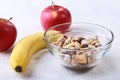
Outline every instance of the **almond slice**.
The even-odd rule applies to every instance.
[[[73,42],[71,43],[70,43],[62,47],[65,48],[74,47],[75,45],[75,43]]]

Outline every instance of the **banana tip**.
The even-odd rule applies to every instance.
[[[20,66],[16,66],[15,71],[18,72],[22,72],[22,67]]]

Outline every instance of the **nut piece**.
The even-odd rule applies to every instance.
[[[74,59],[75,60],[77,60],[75,61],[82,64],[86,64],[87,62],[86,55],[84,54],[80,54],[82,55],[76,55]]]
[[[81,42],[84,38],[82,36],[78,35],[74,37],[74,40],[80,43],[81,43]]]
[[[79,42],[75,42],[75,47],[76,49],[80,49],[81,46]]]
[[[69,49],[77,49],[74,47],[69,47]]]
[[[95,43],[96,48],[97,47],[101,46],[101,43]]]
[[[75,45],[75,43],[73,42],[71,43],[70,43],[62,47],[65,48],[74,47]]]
[[[83,44],[88,44],[88,41],[85,39],[84,38],[81,42],[81,46]]]
[[[93,56],[91,52],[86,52],[87,63],[89,64],[93,62]]]
[[[88,41],[84,39],[81,41],[81,48],[85,48],[88,47]]]
[[[91,64],[93,62],[92,57],[88,57],[87,60],[88,62],[86,63]]]
[[[71,43],[74,42],[76,41],[72,38],[71,39]]]
[[[85,48],[88,47],[88,44],[83,44],[82,43],[81,48]]]
[[[96,47],[93,45],[88,45],[88,48],[92,49]]]
[[[72,37],[68,37],[64,43],[63,46],[67,45],[67,44],[71,43],[71,41]]]
[[[60,46],[62,47],[67,38],[66,36],[62,36],[57,40],[58,41],[54,43],[55,45]]]
[[[53,44],[57,46],[62,46],[63,42],[54,42]]]

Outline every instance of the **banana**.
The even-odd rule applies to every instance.
[[[42,48],[46,48],[47,45],[46,44],[43,38],[44,32],[37,32],[39,33],[34,33],[27,36],[20,40],[15,46],[12,51],[10,58],[10,64],[11,68],[17,72],[21,72],[25,70],[27,67],[31,59],[33,54],[39,50],[44,49]],[[48,36],[49,36],[58,32],[59,31],[50,31]]]

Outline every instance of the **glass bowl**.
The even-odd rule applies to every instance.
[[[65,23],[57,25],[54,26],[48,29],[44,34],[44,38],[46,42],[48,50],[49,50],[51,54],[55,56],[60,63],[61,64],[67,67],[75,69],[83,69],[90,68],[96,65],[104,56],[110,49],[114,38],[114,36],[111,30],[108,29],[100,25],[91,23],[79,22],[75,22],[77,23]],[[100,46],[94,47],[96,46],[90,47],[89,43],[86,49],[86,46],[85,48],[81,48],[77,49],[72,47],[72,48],[63,47],[55,45],[54,43],[58,41],[57,40],[62,36],[62,37],[67,36],[67,37],[71,36],[69,37],[82,36],[84,40],[85,39],[89,39],[92,38],[96,36],[100,43]],[[49,36],[49,32],[52,31],[57,30],[55,29],[60,29],[63,31],[58,31],[55,33]],[[65,26],[67,27],[70,26],[69,29],[64,30]]]

